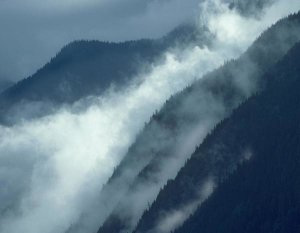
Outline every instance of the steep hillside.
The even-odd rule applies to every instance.
[[[184,45],[192,43],[204,44],[206,33],[202,34],[196,29],[195,25],[182,25],[171,32],[166,36],[157,40],[143,40],[114,43],[94,41],[76,41],[66,46],[46,65],[31,76],[19,82],[0,95],[0,105],[1,121],[9,123],[14,120],[12,116],[19,115],[26,118],[26,104],[31,105],[42,103],[38,108],[43,109],[40,113],[32,113],[30,117],[47,113],[46,104],[49,106],[48,111],[64,103],[72,103],[84,97],[100,95],[112,85],[119,87],[125,84],[136,75],[141,72],[146,71],[149,65],[155,61],[159,61],[159,57],[167,50],[180,45]]]
[[[99,233],[107,233],[129,231],[134,227],[145,209],[149,207],[168,180],[175,177],[177,172],[189,157],[195,148],[203,139],[210,130],[244,100],[263,87],[261,75],[276,63],[300,38],[300,15],[298,14],[282,20],[261,35],[257,40],[239,60],[229,62],[219,69],[213,72],[169,100],[161,111],[156,114],[138,137],[136,142],[129,150],[127,155],[115,172],[108,184],[104,187],[101,198],[103,202],[109,203],[108,210],[116,205],[113,211],[100,228]],[[185,203],[186,198],[180,198],[180,194],[174,196],[171,189],[164,195],[170,197],[170,202],[160,203],[158,208],[152,206],[147,214],[142,218],[138,227],[138,231],[143,232],[150,230],[160,217],[160,213],[174,209],[175,210]],[[188,195],[197,195],[191,190],[187,190]],[[118,193],[113,195],[110,193],[118,187]],[[179,189],[181,193],[185,189]],[[238,159],[233,157],[232,161]],[[208,164],[206,170],[210,169]]]
[[[252,156],[249,161],[240,164],[235,172],[224,182],[219,186],[208,200],[204,202],[176,233],[192,233],[196,232],[211,233],[259,232],[282,233],[287,232],[291,233],[300,231],[300,115],[300,43],[289,52],[289,54],[274,69],[266,75],[266,79],[272,80],[267,86],[266,91],[250,99],[235,111],[231,117],[218,126],[214,132],[207,138],[206,143],[199,148],[173,183],[173,195],[184,188],[191,177],[201,180],[202,157],[211,156],[205,152],[211,150],[220,145],[231,153],[227,156],[221,153],[215,157],[215,165],[223,166],[228,158],[238,156],[241,148],[250,148]],[[179,178],[185,176],[185,184],[178,186]],[[148,232],[143,229],[136,232]],[[212,174],[216,179],[219,174]],[[220,157],[217,163],[216,157]]]

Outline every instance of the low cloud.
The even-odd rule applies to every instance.
[[[219,1],[212,1],[218,14],[211,13],[206,19],[217,39],[211,49],[195,47],[179,54],[166,53],[164,61],[157,66],[153,66],[150,73],[140,75],[139,80],[144,80],[138,84],[134,82],[123,90],[112,91],[104,96],[95,99],[87,109],[79,112],[68,109],[61,109],[58,113],[36,120],[20,123],[11,127],[0,127],[0,180],[3,188],[1,192],[0,219],[0,233],[7,233],[27,232],[34,233],[54,233],[64,232],[77,223],[81,216],[89,212],[100,217],[103,209],[98,209],[94,206],[103,186],[125,154],[139,132],[143,129],[144,123],[148,121],[155,110],[160,109],[165,101],[173,94],[181,90],[213,69],[221,65],[227,60],[237,57],[258,36],[260,31],[275,21],[275,11],[278,18],[300,7],[298,1],[291,0],[288,8],[283,4],[280,12],[273,8],[273,13],[266,13],[267,21],[255,19],[255,24],[261,29],[253,28],[253,34],[248,34],[252,38],[244,37],[240,44],[235,34],[241,27],[246,34],[250,28],[254,19],[247,21],[239,20],[241,16],[235,16],[238,23],[230,25],[231,29],[224,29],[222,24],[217,22],[228,13],[228,8],[224,8]],[[183,153],[190,153],[195,145],[186,144],[186,148],[181,148]],[[85,231],[88,232],[94,230],[98,227],[95,222]],[[198,135],[191,135],[198,139]],[[154,0],[152,4],[158,4]],[[21,8],[17,10],[22,12]]]
[[[93,206],[97,194],[125,153],[137,134],[155,110],[160,108],[166,99],[192,82],[198,74],[203,74],[220,65],[224,60],[218,53],[204,48],[196,47],[181,57],[180,61],[174,54],[166,54],[165,62],[153,68],[151,73],[143,75],[137,80],[145,80],[139,84],[133,84],[121,91],[109,93],[104,97],[98,97],[88,109],[80,113],[76,113],[63,109],[56,114],[37,120],[22,123],[9,127],[0,127],[1,181],[6,190],[8,202],[2,202],[0,232],[15,232],[24,231],[33,233],[38,232],[63,232],[76,222],[82,213],[87,212],[86,208]]]
[[[196,209],[203,202],[212,194],[215,187],[215,183],[212,177],[209,177],[204,183],[199,191],[197,199],[185,205],[181,208],[177,209],[165,214],[157,224],[156,229],[148,233],[157,232],[163,233],[167,233],[171,232],[184,223],[184,222]]]
[[[227,101],[218,98],[210,97],[208,92],[202,88],[203,95],[198,93],[185,100],[185,104],[180,107],[174,108],[184,113],[191,112],[190,116],[194,116],[193,111],[201,111],[202,115],[201,119],[190,128],[182,126],[178,131],[179,136],[175,136],[174,132],[154,127],[147,134],[149,141],[145,140],[137,150],[138,152],[140,148],[141,158],[134,162],[134,166],[130,166],[130,172],[125,169],[123,177],[117,179],[115,183],[110,183],[110,194],[106,201],[110,203],[107,209],[101,208],[101,204],[97,208],[102,210],[97,213],[95,218],[97,222],[101,224],[112,211],[113,216],[125,221],[128,228],[126,231],[131,232],[144,211],[155,199],[160,189],[164,186],[168,179],[174,178],[178,171],[184,164],[194,150],[201,142],[214,126],[218,122],[225,117],[228,111],[223,104]],[[202,6],[203,11],[207,13],[205,18],[200,19],[209,26],[211,32],[215,33],[215,38],[209,51],[214,53],[214,56],[209,56],[202,60],[200,55],[194,58],[199,62],[197,66],[199,70],[195,76],[195,79],[202,77],[203,71],[201,67],[212,65],[212,62],[218,60],[222,61],[237,57],[259,36],[261,32],[269,26],[269,16],[266,14],[260,18],[254,17],[247,18],[234,9],[230,9],[227,4],[223,4],[219,1],[210,1]],[[146,180],[140,179],[135,181],[134,185],[127,193],[127,188],[120,185],[132,182],[132,174],[137,174],[147,165],[150,154],[156,154],[155,151],[159,153],[170,153],[170,159],[165,158],[156,163],[155,171],[150,174],[146,172],[147,176]],[[255,89],[255,83],[251,83],[251,77],[252,68],[249,61],[247,70],[240,71],[236,70],[240,74],[235,82],[236,88],[243,93],[243,97],[248,97]],[[220,26],[216,20],[221,20],[225,18],[229,18],[233,25],[229,24],[229,29],[224,28],[226,24]],[[181,118],[180,112],[175,112],[176,120]],[[194,72],[190,73],[182,73],[186,77]],[[170,152],[168,146],[175,147]],[[254,23],[253,27],[246,26]],[[178,63],[179,67],[185,63]],[[188,52],[195,55],[190,49]],[[169,154],[160,157],[169,157]],[[116,195],[115,189],[119,190]],[[243,39],[238,40],[241,35]],[[286,12],[281,12],[283,16]],[[143,156],[146,152],[148,156]]]
[[[174,178],[178,171],[193,152],[196,146],[200,144],[207,134],[230,110],[223,106],[226,100],[213,97],[209,99],[209,93],[204,89],[199,88],[198,92],[203,92],[207,96],[202,96],[198,93],[185,100],[185,104],[182,104],[182,110],[179,106],[174,107],[177,121],[181,119],[180,110],[187,115],[194,116],[193,111],[198,111],[195,109],[202,109],[203,113],[203,117],[189,129],[177,126],[179,136],[174,135],[169,139],[165,139],[161,142],[163,146],[157,145],[157,148],[162,147],[160,153],[164,154],[164,149],[171,145],[175,149],[165,152],[169,154],[160,157],[161,159],[156,165],[154,171],[144,180],[140,179],[138,184],[135,183],[134,189],[129,190],[113,212],[114,216],[118,216],[126,222],[128,226],[127,232],[132,231],[143,213],[154,200],[161,189],[166,183],[168,179]],[[248,18],[242,15],[236,10],[231,8],[217,0],[212,0],[204,3],[201,7],[203,13],[198,23],[206,25],[215,36],[211,49],[218,52],[219,55],[226,54],[233,58],[238,56],[266,29],[282,17],[294,12],[294,9],[299,9],[300,3],[295,1],[290,2],[290,7],[283,7],[283,1],[280,1],[268,8],[263,15]],[[235,70],[239,73],[234,81],[237,90],[241,92],[243,98],[238,99],[236,104],[256,91],[256,85],[254,77],[251,74],[256,67],[251,67],[255,65],[248,61],[246,70]],[[154,227],[154,232],[167,232],[177,227],[177,222],[173,227],[171,223],[176,223],[175,219],[179,218],[183,221],[191,213],[190,202],[186,206],[182,206],[183,210],[174,210],[165,217],[166,219],[162,218],[158,226]],[[249,151],[245,150],[243,154],[240,162],[250,159],[252,155]],[[158,137],[163,134],[168,135],[168,133],[164,133],[164,129],[159,129],[154,134],[153,138]],[[201,198],[193,201],[192,203],[202,203]]]

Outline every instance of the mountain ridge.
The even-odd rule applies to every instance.
[[[236,171],[216,189],[215,193],[202,204],[196,211],[175,233],[196,232],[239,232],[243,229],[243,232],[299,232],[299,205],[300,201],[297,195],[300,183],[299,178],[300,169],[299,164],[299,137],[300,133],[299,120],[299,97],[300,71],[299,66],[300,44],[298,42],[275,68],[265,75],[269,82],[265,91],[252,97],[242,105],[234,111],[233,115],[223,122],[222,131],[230,131],[237,141],[244,141],[250,143],[253,154],[249,161],[239,165]],[[231,144],[232,149],[234,152],[237,144]],[[211,138],[218,137],[221,135],[212,135]],[[234,124],[238,125],[234,131]],[[211,219],[219,223],[214,224]]]
[[[125,210],[133,207],[127,203],[134,203],[133,197],[137,194],[135,190],[150,189],[154,183],[159,183],[157,193],[168,179],[177,174],[169,175],[164,181],[157,169],[163,170],[167,168],[160,168],[163,160],[169,166],[167,160],[170,164],[174,156],[171,151],[176,147],[176,143],[180,143],[180,137],[176,136],[182,129],[182,122],[188,122],[192,126],[188,126],[182,134],[186,137],[193,128],[199,119],[205,122],[203,116],[199,115],[204,110],[207,117],[217,116],[215,123],[221,120],[224,116],[224,109],[211,109],[207,108],[203,109],[198,113],[193,108],[193,114],[186,112],[190,110],[185,109],[181,111],[179,106],[188,106],[192,103],[205,102],[215,105],[221,101],[222,105],[226,106],[227,112],[225,116],[230,114],[231,110],[240,104],[242,100],[248,98],[257,87],[261,88],[263,85],[259,79],[262,74],[287,52],[288,48],[300,40],[299,23],[299,13],[280,20],[276,25],[265,31],[238,61],[230,61],[220,68],[207,75],[201,80],[197,82],[180,93],[172,97],[162,109],[152,119],[154,129],[156,124],[160,124],[160,128],[168,130],[155,132],[151,139],[148,139],[151,143],[156,141],[156,145],[165,144],[162,148],[158,150],[155,144],[147,151],[145,148],[149,146],[146,141],[149,136],[138,137],[137,140],[144,140],[144,143],[139,142],[131,147],[127,155],[119,166],[123,172],[124,177],[130,175],[126,170],[133,171],[137,169],[137,162],[134,161],[140,161],[139,155],[149,156],[144,161],[146,165],[138,172],[137,177],[129,186],[129,192],[124,194],[125,198],[124,197],[98,232],[100,233],[119,232],[126,230],[130,231],[132,229],[127,229],[127,223],[133,221],[127,214]],[[117,168],[113,176],[116,182],[114,186],[118,186],[122,187],[121,180],[118,182],[118,176],[122,178],[122,173]],[[153,130],[149,125],[145,128],[149,135],[153,134]],[[149,204],[145,200],[143,208],[147,210]],[[181,201],[172,203],[175,209]],[[143,148],[133,148],[139,144],[144,145]],[[183,157],[181,159],[182,166],[187,158]],[[153,221],[158,215],[150,215]],[[131,156],[136,153],[130,160],[126,161],[127,157]],[[273,47],[279,48],[273,53]],[[280,33],[284,31],[286,32],[283,37]],[[144,191],[145,196],[150,194]],[[267,38],[272,38],[272,40],[267,40]],[[191,98],[195,102],[190,102]],[[182,115],[177,113],[182,111]],[[138,216],[142,213],[138,211]],[[243,86],[244,82],[248,85]],[[243,83],[239,82],[244,79]],[[129,179],[125,179],[127,183]],[[283,42],[284,45],[280,47]],[[212,130],[213,125],[210,126]],[[213,96],[213,98],[207,98]]]
[[[196,25],[188,24],[177,27],[163,38],[154,40],[146,39],[116,43],[115,42],[87,41],[75,41],[62,48],[61,51],[44,66],[35,73],[27,78],[20,81],[0,94],[0,122],[7,124],[12,124],[19,119],[11,119],[13,118],[29,118],[21,112],[26,112],[26,105],[31,103],[39,105],[44,110],[36,114],[37,117],[49,114],[64,104],[71,104],[83,98],[91,96],[98,96],[104,93],[112,85],[120,88],[126,84],[136,76],[141,73],[149,71],[150,65],[159,62],[165,52],[181,44],[188,44],[197,43],[202,44],[207,40],[205,32],[203,35],[196,27]]]

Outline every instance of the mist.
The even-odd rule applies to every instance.
[[[176,117],[180,122],[180,111],[185,113],[195,111],[195,108],[200,110],[202,114],[200,121],[191,127],[181,126],[177,133],[172,135],[163,129],[156,130],[153,134],[153,138],[158,137],[159,141],[156,147],[164,149],[171,145],[175,147],[167,152],[171,158],[158,157],[158,159],[154,157],[152,161],[140,166],[146,168],[140,170],[141,174],[134,182],[129,191],[125,191],[124,196],[113,211],[111,219],[118,217],[121,221],[125,221],[128,227],[125,231],[131,232],[134,228],[144,212],[153,202],[161,189],[169,179],[173,179],[185,162],[214,126],[228,115],[228,109],[223,105],[227,100],[210,97],[208,92],[204,89],[200,89],[199,92],[204,92],[202,96],[198,93],[185,102],[179,112],[175,113]],[[299,9],[300,4],[295,1],[291,1],[291,8],[287,7],[283,1],[277,3],[265,10],[264,14],[259,17],[249,17],[242,15],[234,9],[230,9],[227,4],[223,4],[219,1],[208,1],[200,6],[201,16],[198,24],[204,24],[209,27],[209,31],[213,33],[216,39],[213,44],[212,49],[225,54],[230,54],[231,58],[239,56],[262,32],[281,18],[293,12],[294,9]],[[193,205],[189,203],[180,210],[173,211],[165,214],[154,229],[154,232],[159,232],[162,228],[161,232],[169,232],[175,228],[187,218],[204,199],[200,197],[198,200],[194,200]],[[234,80],[236,89],[243,93],[243,98],[237,99],[236,105],[258,90],[254,78],[251,74],[256,68],[249,60],[247,70],[238,70],[238,79]],[[170,225],[171,220],[177,217],[179,213],[181,221],[175,226]],[[150,166],[153,169],[153,164],[156,164],[154,173],[150,174],[146,171]],[[130,183],[125,174],[122,183]],[[153,148],[144,142],[143,147]],[[169,227],[160,227],[165,224]],[[137,169],[136,163],[133,169]],[[165,136],[160,135],[169,135],[169,138]],[[244,161],[243,154],[241,160]],[[109,199],[112,206],[111,199]]]
[[[1,127],[0,133],[1,175],[1,182],[4,188],[1,210],[1,232],[17,232],[21,231],[30,232],[63,232],[71,226],[87,208],[92,206],[96,195],[112,173],[114,167],[118,164],[137,134],[143,127],[144,123],[148,121],[155,110],[160,108],[165,100],[191,83],[199,73],[205,73],[222,64],[224,58],[214,51],[210,51],[206,48],[196,47],[182,56],[180,61],[172,54],[167,54],[164,62],[160,65],[153,68],[151,73],[138,78],[144,82],[138,84],[133,83],[124,90],[117,92],[112,91],[105,96],[95,99],[93,104],[85,112],[75,113],[62,108],[57,114],[31,121],[18,124],[11,127]]]
[[[229,8],[228,5],[224,4],[217,0],[207,1],[200,6],[204,14],[201,14],[200,23],[203,23],[209,27],[209,31],[216,35],[216,42],[214,45],[218,48],[229,47],[236,48],[237,55],[242,50],[247,48],[250,44],[249,42],[256,38],[266,29],[283,17],[296,12],[300,9],[300,3],[295,1],[290,1],[288,5],[286,1],[277,1],[268,8],[264,9],[264,13],[258,17],[246,17],[238,12]],[[174,209],[169,212],[163,212],[156,224],[148,233],[166,233],[171,232],[181,225],[213,191],[213,187],[217,184],[212,184],[210,190],[205,197],[199,196],[191,202],[185,204],[178,209]],[[207,111],[206,117],[211,121],[200,121],[198,126],[202,126],[204,130],[199,131],[198,135],[210,133],[214,125],[226,116],[225,106],[222,113],[222,105],[223,100],[219,100],[213,99],[208,101],[202,106],[195,97],[192,102],[185,106],[194,106],[198,105],[199,108],[204,108],[208,105],[213,108],[218,106],[219,111],[212,115]],[[251,81],[244,72],[249,72],[248,75],[251,74],[251,64],[249,64],[248,71],[240,71],[239,79],[236,84],[236,88],[240,89],[244,95],[248,97],[257,91],[256,87],[255,79]],[[171,179],[174,179],[174,176],[178,171],[176,166],[169,161],[159,170]],[[251,158],[252,154],[248,148],[241,155],[239,163],[243,163]],[[166,183],[158,185],[156,182],[153,186],[157,185],[157,189],[150,200],[154,201],[159,191]],[[183,164],[183,158],[189,159],[183,152],[178,158],[176,165]],[[195,144],[191,143],[190,151],[201,143],[204,137],[199,137]],[[143,193],[149,193],[154,187],[149,187],[149,183],[144,184]],[[184,138],[180,140],[184,148],[186,142],[192,142],[193,140]],[[205,181],[198,189],[199,194],[206,186]],[[183,110],[186,112],[191,110],[187,108]],[[145,205],[142,212],[146,210]],[[182,135],[187,136],[186,132]],[[163,177],[160,173],[158,176]],[[215,117],[219,114],[219,118]],[[219,42],[222,45],[219,47]],[[236,47],[232,46],[234,43]],[[179,151],[178,148],[174,150]],[[142,215],[140,214],[137,219]],[[209,180],[212,178],[206,178]],[[283,46],[285,46],[283,41]]]
[[[0,181],[4,190],[0,194],[0,232],[7,233],[27,232],[34,233],[54,233],[64,232],[74,225],[78,224],[81,216],[87,213],[101,214],[105,209],[94,210],[94,204],[97,200],[102,187],[113,173],[114,168],[118,165],[138,134],[155,111],[160,109],[168,98],[188,86],[208,72],[218,67],[228,60],[238,57],[254,40],[265,29],[278,19],[300,8],[300,2],[291,0],[288,5],[285,1],[280,1],[267,10],[263,16],[249,18],[240,14],[219,1],[208,1],[200,7],[198,13],[202,13],[198,23],[207,25],[216,38],[212,47],[194,47],[176,54],[170,52],[166,53],[161,64],[152,67],[150,72],[140,74],[132,83],[122,90],[110,90],[103,96],[93,99],[87,109],[80,111],[73,111],[72,107],[60,109],[56,114],[34,120],[21,122],[11,127],[0,126]],[[170,166],[165,175],[167,179],[177,172],[181,165],[216,121],[220,120],[219,117],[204,125],[199,125],[195,134],[191,133],[183,147],[178,148],[180,163],[175,161],[174,166]],[[99,227],[94,221],[85,232],[91,232]],[[246,84],[242,86],[246,92],[251,85]],[[157,186],[154,192],[150,193],[151,198],[155,197]],[[58,3],[54,0],[53,7]],[[81,4],[77,1],[75,7]],[[89,1],[92,6],[95,2]],[[183,160],[182,154],[186,154]]]
[[[81,39],[90,40],[113,41],[135,40],[143,38],[159,38],[179,25],[183,23],[194,21],[198,14],[198,4],[204,0],[109,0],[76,0],[72,1],[68,0],[58,1],[45,0],[41,2],[36,0],[0,0],[0,26],[1,30],[0,45],[0,61],[2,65],[0,71],[0,79],[16,81],[28,77],[45,64],[64,46],[72,41]],[[265,4],[273,0],[257,0],[253,1],[241,0],[237,1],[229,0],[225,0],[228,2],[235,2],[235,6],[242,12],[246,14],[254,13],[258,14]]]
[[[160,219],[162,219],[157,225],[155,229],[153,229],[153,232],[171,232],[184,223],[184,222],[187,218],[189,216],[194,213],[194,212],[198,206],[202,203],[212,194],[215,187],[215,185],[214,181],[212,177],[209,177],[204,183],[201,189],[199,190],[198,197],[196,200],[185,205],[180,208],[169,213],[165,213],[165,216]]]

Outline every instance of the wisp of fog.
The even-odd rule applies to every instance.
[[[205,24],[215,35],[213,45],[209,47],[197,47],[190,48],[178,54],[168,52],[161,63],[152,67],[150,73],[143,73],[122,90],[112,90],[94,99],[93,103],[86,110],[78,112],[63,108],[53,115],[34,120],[22,122],[10,127],[0,126],[0,180],[1,184],[0,199],[0,233],[7,233],[27,232],[34,233],[63,233],[76,223],[82,214],[91,210],[99,192],[123,157],[145,124],[156,110],[160,109],[168,98],[208,72],[223,64],[227,60],[238,57],[254,40],[260,33],[278,19],[299,8],[298,0],[279,1],[272,6],[260,17],[248,17],[242,16],[219,0],[208,0],[199,6],[199,24]]]

